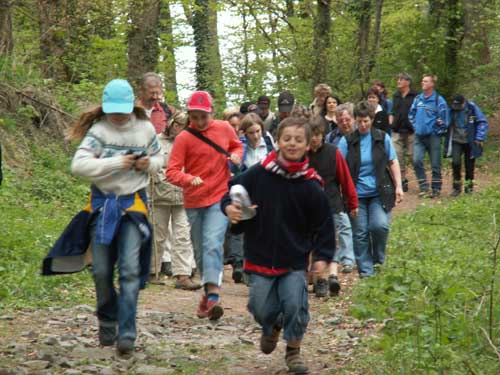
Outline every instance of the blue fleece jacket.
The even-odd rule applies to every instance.
[[[444,98],[439,95],[435,90],[430,96],[426,97],[423,92],[417,95],[409,111],[408,117],[415,130],[415,134],[419,136],[436,135],[441,135],[446,133],[449,125],[448,108],[447,104]],[[442,124],[438,125],[438,119],[442,119]]]

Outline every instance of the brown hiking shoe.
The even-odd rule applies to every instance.
[[[291,348],[287,347],[286,355],[285,360],[290,373],[295,374],[308,374],[309,370],[305,362],[302,358],[300,354],[300,348]]]
[[[260,347],[261,351],[265,354],[271,354],[275,349],[279,340],[280,333],[281,331],[281,327],[274,326],[271,336],[265,336],[263,333],[261,336],[260,343]]]
[[[187,276],[183,278],[177,278],[176,282],[175,283],[175,289],[180,289],[184,290],[193,291],[200,289],[202,286],[199,284],[194,282]]]

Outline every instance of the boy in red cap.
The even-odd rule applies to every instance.
[[[207,92],[197,91],[190,96],[188,103],[188,111],[190,124],[187,129],[177,136],[167,167],[166,175],[169,182],[183,188],[184,204],[191,227],[191,234],[197,265],[202,274],[202,281],[205,292],[200,302],[197,314],[199,318],[208,318],[212,320],[218,320],[225,312],[219,302],[219,293],[223,275],[223,244],[228,221],[219,208],[221,198],[226,192],[230,174],[228,159],[235,165],[240,165],[243,152],[243,147],[230,123],[213,119],[212,114],[212,98]]]

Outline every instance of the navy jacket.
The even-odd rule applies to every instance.
[[[254,264],[265,267],[294,270],[307,270],[309,253],[314,249],[314,260],[323,260],[329,262],[333,259],[335,251],[335,232],[333,218],[328,199],[319,182],[315,180],[295,179],[287,179],[264,169],[261,164],[256,164],[229,182],[229,187],[236,184],[242,184],[248,192],[252,203],[257,205],[257,214],[254,218],[244,221],[232,226],[232,232],[237,233],[245,233],[244,250],[245,258]],[[232,202],[228,192],[221,201],[221,209],[225,214],[225,208]]]

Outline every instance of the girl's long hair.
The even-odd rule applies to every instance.
[[[67,139],[71,141],[76,140],[81,140],[92,126],[106,115],[103,111],[102,106],[99,106],[91,110],[83,113],[79,118],[71,127],[68,132]],[[137,119],[144,120],[150,120],[143,108],[138,106],[134,106],[133,112]]]

